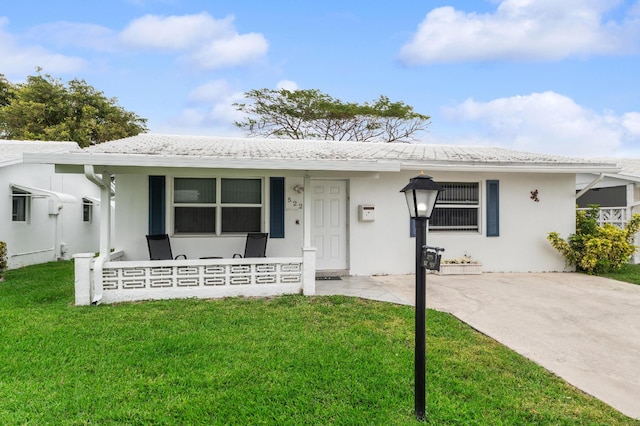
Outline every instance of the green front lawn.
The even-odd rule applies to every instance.
[[[0,424],[64,425],[69,424],[144,424],[165,425],[218,424],[403,425],[416,423],[413,414],[413,308],[346,297],[316,297],[290,296],[266,299],[182,300],[89,307],[73,307],[72,262],[61,262],[9,271],[0,287]],[[427,419],[433,425],[640,425],[595,399],[584,394],[544,370],[445,313],[427,311]]]
[[[614,272],[598,274],[600,276],[601,276],[635,284],[640,284],[640,264],[624,264],[620,270]]]

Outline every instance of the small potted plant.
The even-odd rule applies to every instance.
[[[455,275],[478,274],[482,274],[482,264],[477,260],[466,254],[462,258],[442,259],[440,266],[439,275]]]

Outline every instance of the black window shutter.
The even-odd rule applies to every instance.
[[[487,220],[486,223],[486,236],[499,236],[499,180],[487,180],[486,185],[487,192],[486,203]]]
[[[285,238],[285,177],[270,177],[270,223],[269,238]]]
[[[149,235],[162,234],[166,233],[165,228],[166,210],[166,203],[165,176],[149,176]]]

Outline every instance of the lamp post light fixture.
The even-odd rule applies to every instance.
[[[425,420],[426,390],[425,378],[426,374],[425,365],[426,359],[426,272],[422,257],[423,250],[426,245],[426,235],[428,224],[439,194],[443,189],[440,185],[434,182],[430,176],[422,174],[414,178],[400,191],[405,194],[410,215],[415,221],[416,238],[415,267],[416,294],[415,305],[415,342],[414,401],[415,415],[418,420]]]

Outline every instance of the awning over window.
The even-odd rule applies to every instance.
[[[87,201],[93,204],[94,205],[100,205],[101,202],[99,198],[94,197],[90,196],[83,196],[83,203],[86,203]]]
[[[32,195],[44,197],[51,198],[55,200],[60,203],[79,203],[78,199],[74,196],[69,194],[57,192],[52,191],[24,185],[10,184],[10,188],[29,193]]]

